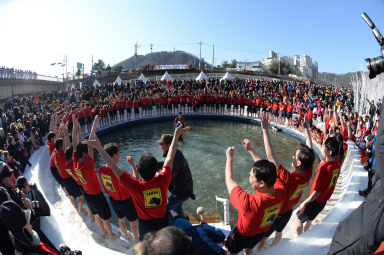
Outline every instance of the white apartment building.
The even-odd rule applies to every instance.
[[[287,63],[293,67],[295,66],[299,68],[299,69],[302,73],[302,76],[311,80],[317,79],[316,78],[318,74],[318,62],[316,61],[312,61],[311,57],[307,55],[303,55],[303,58],[298,55],[294,55],[294,57],[285,56],[279,57],[278,54],[271,50],[269,52],[269,57],[262,60],[260,61],[263,65],[265,70],[268,70],[272,62],[277,60],[283,62],[283,61]]]

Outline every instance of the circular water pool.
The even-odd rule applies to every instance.
[[[224,174],[226,159],[225,151],[228,147],[234,145],[236,149],[234,164],[235,180],[244,190],[251,193],[252,189],[249,183],[249,174],[253,161],[251,157],[241,144],[242,139],[247,138],[251,140],[255,149],[262,157],[266,159],[261,127],[254,124],[225,120],[195,119],[187,120],[187,124],[193,128],[183,136],[185,143],[179,143],[179,148],[183,153],[189,164],[194,182],[194,192],[196,196],[196,200],[189,199],[184,203],[183,207],[186,214],[196,214],[197,206],[204,206],[209,214],[219,213],[223,217],[223,205],[215,202],[215,195],[229,199],[229,194],[226,188]],[[165,121],[161,120],[127,127],[102,135],[100,139],[103,145],[110,142],[117,142],[120,150],[120,159],[119,166],[126,171],[132,172],[131,168],[126,159],[128,155],[133,156],[136,163],[144,153],[151,153],[160,161],[164,161],[160,148],[156,142],[163,133],[173,133],[173,120]],[[291,170],[291,158],[299,146],[299,141],[285,134],[279,132],[270,134],[276,156],[286,169]],[[236,223],[237,211],[231,205],[230,210],[230,223],[232,227]],[[315,163],[313,175],[309,185],[301,198],[306,198],[317,170],[318,158]],[[105,163],[97,153],[95,157],[96,169]],[[111,207],[113,216],[112,221],[117,225],[116,217]]]

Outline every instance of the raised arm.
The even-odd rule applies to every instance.
[[[131,165],[133,172],[133,176],[138,179],[140,178],[135,164],[134,161],[133,157],[129,156],[127,156],[127,160],[130,165]]]
[[[305,115],[304,118],[304,131],[306,139],[306,145],[310,148],[312,149],[313,148],[311,136],[309,124],[307,115]]]
[[[181,124],[175,131],[173,137],[167,156],[164,162],[164,166],[167,166],[172,169],[174,157],[177,150],[178,140],[181,135],[189,130],[192,127],[188,126],[184,128],[183,129]]]
[[[249,139],[245,139],[241,141],[243,142],[242,143],[245,149],[249,152],[252,157],[254,161],[254,162],[258,161],[262,159],[260,155],[255,151],[252,145],[252,143]]]
[[[103,159],[106,163],[112,170],[112,171],[119,180],[121,176],[125,171],[118,167],[118,166],[115,162],[104,149],[103,149],[99,139],[97,137],[95,133],[92,138],[84,141],[87,145],[93,147],[92,149],[93,151],[93,148],[97,149]]]
[[[76,120],[74,115],[72,115],[72,125],[73,123],[72,130],[72,140],[73,152],[76,152],[77,150],[77,146],[80,140],[77,133],[77,129],[75,124],[75,120]]]
[[[235,154],[235,150],[234,146],[230,147],[226,150],[227,161],[226,159],[225,178],[226,184],[229,194],[231,194],[231,191],[238,185],[234,179],[233,163],[233,159]]]
[[[264,111],[262,114],[261,121],[261,125],[263,133],[264,142],[265,152],[266,150],[267,159],[273,163],[276,167],[277,169],[280,165],[280,163],[277,159],[274,153],[271,141],[270,140],[269,132],[270,120],[268,116]]]
[[[98,123],[98,115],[96,115],[93,123],[89,137],[91,140],[92,138],[95,134]],[[88,146],[88,154],[93,160],[94,156],[94,148],[92,146]],[[81,130],[77,131],[81,133]]]

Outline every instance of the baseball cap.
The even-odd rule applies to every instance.
[[[169,134],[162,134],[161,138],[156,142],[159,144],[165,143],[167,144],[171,144],[173,139],[173,135]]]
[[[5,163],[1,162],[0,165],[0,180],[1,180],[6,177],[10,177],[13,171],[13,169],[10,169]]]

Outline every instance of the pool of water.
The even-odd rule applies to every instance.
[[[190,131],[183,135],[185,143],[179,143],[179,148],[189,163],[194,183],[195,200],[188,199],[183,206],[185,214],[196,214],[196,208],[203,205],[209,214],[219,213],[223,218],[223,205],[215,201],[215,195],[229,199],[229,194],[226,187],[224,175],[226,159],[226,149],[230,146],[234,145],[236,149],[234,163],[235,180],[244,190],[250,193],[253,191],[249,181],[249,174],[253,161],[251,157],[241,144],[242,139],[247,138],[251,140],[255,149],[262,157],[266,159],[261,127],[254,124],[223,120],[191,120],[186,123],[192,127]],[[126,159],[128,155],[134,157],[136,163],[144,153],[151,153],[160,161],[164,161],[160,148],[156,142],[163,133],[173,133],[173,121],[160,121],[155,123],[142,124],[115,131],[100,137],[102,144],[113,142],[119,143],[120,157],[119,167],[131,173],[131,169]],[[299,146],[299,142],[288,135],[279,132],[271,134],[271,140],[277,157],[284,167],[291,171],[291,158]],[[317,171],[318,159],[316,159],[312,179],[301,199],[306,198]],[[232,227],[236,223],[237,211],[230,205],[230,222]],[[95,159],[97,168],[105,163],[97,153]],[[111,207],[113,216],[111,221],[117,225],[116,217]]]

